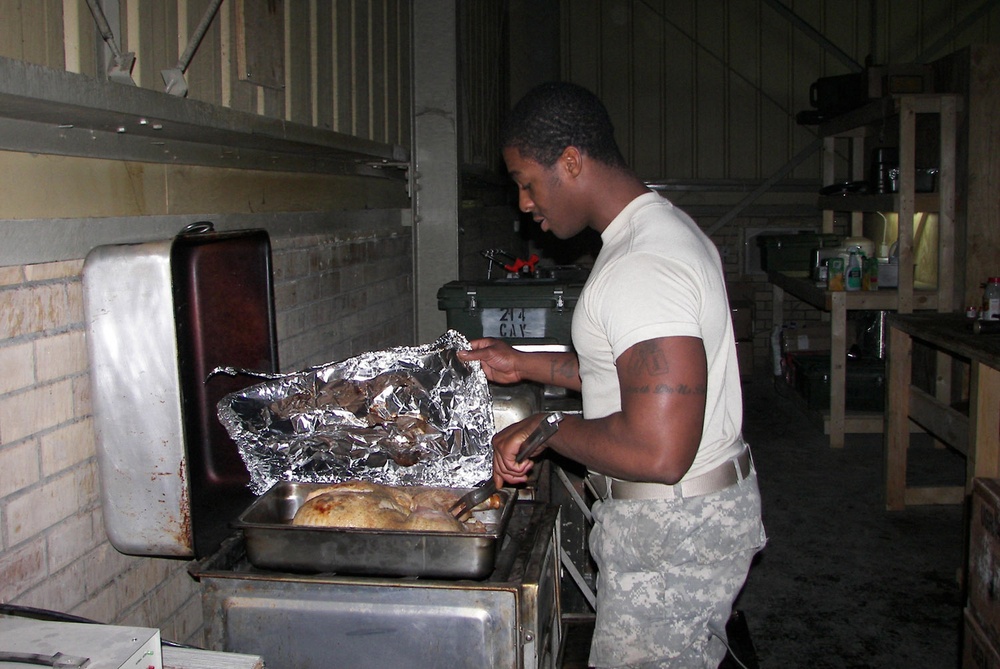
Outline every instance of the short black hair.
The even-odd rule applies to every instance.
[[[552,167],[567,146],[574,146],[589,157],[614,167],[625,168],[626,164],[614,138],[614,129],[606,108],[596,95],[584,87],[568,82],[549,82],[537,86],[531,90],[515,105],[503,126],[501,133],[501,148],[515,148],[526,158],[533,160],[546,167]]]

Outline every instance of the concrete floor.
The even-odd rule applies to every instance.
[[[746,384],[744,434],[752,449],[758,469],[769,543],[757,558],[735,607],[744,617],[755,652],[746,666],[764,669],[809,668],[813,669],[912,668],[954,669],[960,666],[963,562],[967,540],[965,509],[960,505],[911,507],[899,512],[887,512],[883,503],[882,435],[848,435],[844,449],[831,449],[820,429],[782,389],[766,378]],[[952,485],[963,482],[965,458],[948,450],[935,448],[926,435],[914,435],[910,453],[910,481],[915,483]],[[585,621],[570,627],[563,667],[585,667],[588,630]]]

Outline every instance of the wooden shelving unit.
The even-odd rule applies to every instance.
[[[863,215],[867,212],[898,212],[898,288],[859,292],[829,291],[803,274],[769,272],[769,280],[773,287],[773,312],[776,325],[783,319],[784,298],[787,294],[830,314],[831,341],[830,408],[823,421],[832,447],[843,447],[845,434],[849,432],[882,432],[882,422],[869,414],[850,416],[845,408],[847,311],[874,310],[908,313],[918,310],[953,311],[954,296],[956,139],[960,96],[952,94],[923,94],[884,98],[835,119],[819,128],[824,141],[823,184],[835,183],[835,152],[839,141],[849,141],[852,180],[865,180],[865,140],[875,126],[890,116],[899,116],[899,188],[897,193],[881,195],[822,196],[818,203],[823,212],[822,232],[833,233],[835,212],[848,212],[851,216],[851,236],[862,236]],[[937,193],[915,193],[916,119],[918,114],[937,114],[940,122],[939,168]],[[917,212],[937,213],[938,217],[938,269],[936,287],[917,286],[914,281],[914,225]],[[949,363],[940,357],[938,397],[950,393],[950,374],[941,372]]]

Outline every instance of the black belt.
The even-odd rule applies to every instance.
[[[741,453],[707,472],[687,480],[671,485],[647,482],[636,482],[617,479],[599,474],[590,474],[589,477],[598,493],[605,499],[661,499],[690,498],[721,491],[745,479],[754,471],[748,446]]]

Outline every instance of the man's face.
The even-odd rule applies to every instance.
[[[568,239],[582,231],[587,225],[585,218],[580,213],[572,193],[572,177],[561,158],[552,167],[546,167],[535,161],[524,157],[517,148],[508,147],[503,150],[503,156],[510,175],[518,187],[518,204],[521,211],[531,214],[543,231],[550,232],[560,239]]]

